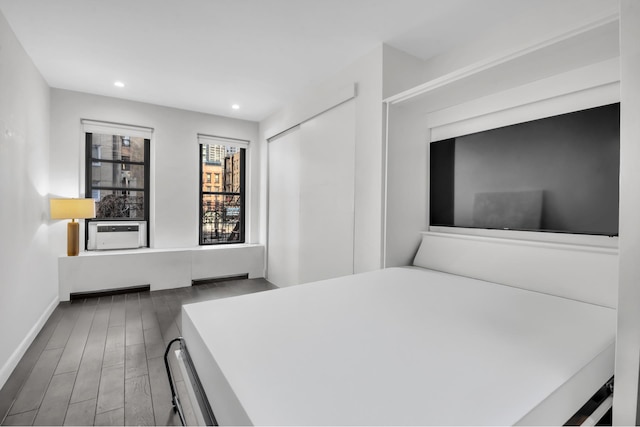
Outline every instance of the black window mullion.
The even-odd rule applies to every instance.
[[[147,225],[147,231],[146,235],[147,239],[147,247],[150,247],[150,236],[149,229],[150,215],[149,208],[150,204],[149,200],[150,190],[150,139],[144,139],[144,151],[145,149],[144,158],[144,181],[145,189],[143,193],[143,203],[144,215]]]
[[[119,164],[128,164],[133,165],[146,166],[145,162],[132,161],[120,160],[104,159],[92,157],[90,159],[91,163],[98,162],[102,163]]]
[[[245,149],[240,149],[240,188],[241,192],[240,197],[240,241],[243,242],[245,241],[245,184]]]
[[[201,194],[204,195],[211,195],[230,196],[242,196],[242,192],[224,192],[206,191],[202,191],[201,189]]]
[[[199,190],[199,195],[200,193],[199,202],[199,244],[203,244],[203,229],[204,225],[203,220],[204,210],[203,195],[204,197],[202,180],[203,172],[203,145],[199,143],[199,183],[200,181]]]
[[[144,188],[136,187],[119,187],[99,186],[92,186],[93,191],[94,190],[99,190],[120,191],[136,191],[144,193],[145,189]]]
[[[92,189],[93,191],[92,182],[92,167],[90,166],[92,163],[92,133],[85,133],[85,159],[86,157],[85,166],[85,198],[92,198]],[[89,220],[85,218],[85,227],[84,250],[87,250],[87,246],[89,238],[89,228],[88,226]]]
[[[85,151],[86,155],[85,176],[85,198],[91,198],[93,186],[92,185],[92,168],[88,165],[92,164],[93,159],[91,155],[92,149],[92,133],[85,133]]]

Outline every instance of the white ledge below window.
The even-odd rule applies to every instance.
[[[62,256],[58,258],[59,301],[69,301],[71,293],[81,293],[105,291],[122,288],[149,285],[150,291],[190,286],[193,280],[198,280],[247,274],[251,278],[264,277],[264,246],[256,244],[231,244],[214,246],[201,246],[189,248],[147,248],[124,250],[94,251],[86,251],[75,257]]]

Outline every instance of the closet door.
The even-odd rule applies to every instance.
[[[306,122],[301,125],[300,165],[299,280],[302,283],[346,275],[353,273],[354,203],[355,145],[355,101],[349,101]]]
[[[269,181],[268,196],[268,220],[267,271],[268,279],[277,286],[289,286],[299,283],[298,265],[299,251],[299,220],[300,190],[299,186],[300,164],[300,130],[296,129],[270,142],[268,148],[268,176]]]
[[[269,141],[269,188],[267,274],[269,280],[278,286],[285,286],[352,274],[353,270],[355,141],[355,112],[354,101],[349,101],[299,125],[298,129]]]

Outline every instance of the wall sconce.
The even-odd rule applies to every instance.
[[[71,219],[72,221],[68,223],[67,230],[67,256],[77,256],[79,253],[79,223],[75,221],[76,219],[95,218],[95,200],[87,198],[80,199],[50,199],[50,215],[51,219]]]

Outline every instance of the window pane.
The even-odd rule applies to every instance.
[[[100,162],[97,166],[94,161],[92,168],[92,187],[110,187],[133,188],[144,188],[144,166],[140,165],[120,163],[112,163]]]
[[[202,215],[200,219],[201,234],[200,245],[234,242],[244,242],[244,161],[244,149],[236,147],[223,145],[201,145],[201,174],[200,183]]]
[[[202,167],[203,172],[202,187],[202,191],[206,192],[213,191],[224,191],[224,189],[218,182],[216,186],[212,186],[212,175],[218,176],[222,173],[224,169],[223,164],[207,162],[203,162]]]
[[[92,157],[97,159],[110,160],[124,160],[136,162],[144,162],[144,138],[132,137],[116,135],[92,134]]]
[[[240,161],[240,153],[238,152],[226,158],[225,157],[224,179],[224,191],[229,192],[239,192],[241,191],[240,187],[241,183],[240,176],[241,172]]]
[[[241,229],[241,199],[240,195],[205,195],[202,196],[202,244],[207,244],[240,241],[243,233]]]
[[[202,145],[202,177],[203,191],[207,191],[204,185],[212,182],[211,177],[214,176],[213,183],[217,185],[210,191],[233,192],[240,192],[241,162],[241,157],[240,148],[222,145]],[[221,177],[224,182],[221,182]]]
[[[99,199],[96,204],[96,218],[103,219],[107,218],[116,219],[134,219],[141,220],[145,219],[144,210],[144,192],[138,191],[103,190],[94,190],[93,195]]]

